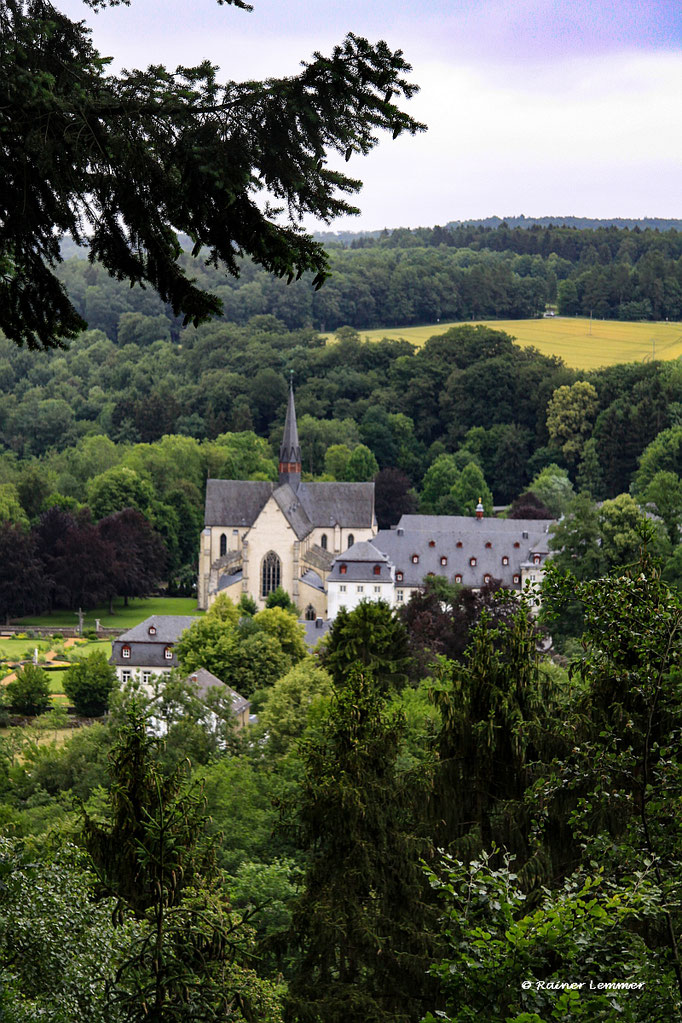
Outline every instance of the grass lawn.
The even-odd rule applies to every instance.
[[[682,322],[630,322],[610,320],[590,320],[586,318],[558,317],[544,319],[475,321],[510,334],[523,347],[533,346],[543,354],[559,356],[568,366],[578,369],[592,369],[624,362],[649,361],[654,353],[657,360],[672,360],[682,356]],[[428,326],[380,329],[360,332],[361,336],[370,340],[380,340],[384,338],[402,338],[420,347],[428,339],[462,323],[441,323]],[[333,339],[334,334],[327,334],[326,338]]]
[[[0,638],[0,657],[15,661],[25,659],[33,656],[34,649],[37,647],[40,659],[54,645],[52,641],[43,639],[39,640],[26,638]]]
[[[195,598],[154,597],[130,601],[126,608],[122,601],[114,602],[114,615],[109,615],[108,605],[86,611],[84,619],[84,629],[95,629],[95,619],[99,619],[102,627],[120,628],[124,629],[131,628],[151,615],[195,615],[204,613],[197,609]],[[64,611],[55,611],[52,615],[31,616],[17,621],[28,628],[34,625],[54,628],[67,627],[73,628],[77,624],[78,618],[74,612]],[[32,641],[23,640],[25,644]]]

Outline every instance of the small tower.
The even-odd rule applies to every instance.
[[[279,458],[279,481],[280,485],[288,483],[296,489],[301,479],[301,453],[298,436],[293,389],[293,374],[290,381],[288,404]]]
[[[484,509],[481,498],[480,496],[479,499],[478,504],[475,511],[477,521],[480,521],[484,518]]]

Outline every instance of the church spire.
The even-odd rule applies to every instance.
[[[301,473],[301,453],[298,436],[293,389],[293,372],[290,377],[288,404],[279,458],[279,480],[280,484],[288,483],[295,486],[300,483]]]

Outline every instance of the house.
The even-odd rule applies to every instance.
[[[438,575],[445,576],[451,582],[478,589],[495,580],[511,590],[522,590],[527,580],[538,586],[544,574],[544,563],[549,554],[549,531],[555,520],[485,518],[480,503],[476,516],[403,515],[395,528],[379,531],[371,544],[386,556],[394,571],[394,605],[399,606],[408,601],[412,593],[421,589],[425,578]]]
[[[362,601],[386,601],[391,607],[395,602],[395,569],[387,554],[380,550],[373,541],[362,541],[356,543],[342,554],[336,557],[327,580],[328,598],[328,616],[330,620],[334,619],[342,607],[352,612]]]
[[[231,700],[232,712],[236,720],[236,726],[239,730],[249,725],[250,702],[221,680],[206,669],[200,668],[191,673],[188,679],[195,687],[198,698],[203,701],[211,689],[218,689],[223,696],[227,696]]]
[[[243,593],[251,596],[262,609],[269,593],[282,585],[308,621],[327,618],[327,580],[335,557],[358,542],[372,539],[377,530],[373,483],[305,482],[301,481],[301,452],[298,436],[293,389],[290,385],[284,433],[280,449],[278,482],[208,479],[206,488],[205,525],[201,537],[197,591],[199,608],[207,609],[219,593],[225,593],[237,603]]]
[[[151,676],[169,672],[178,666],[175,645],[184,631],[198,620],[198,616],[153,615],[120,636],[112,643],[112,653],[109,663],[115,666],[119,682],[127,683],[136,675],[143,684],[149,684]]]

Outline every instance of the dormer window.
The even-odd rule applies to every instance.
[[[396,574],[396,579],[398,582],[402,582],[404,577],[402,571],[397,571]]]
[[[173,649],[171,646],[167,646],[164,652],[164,656],[166,660],[172,660],[173,658]]]
[[[429,545],[430,548],[436,547],[434,546],[436,545],[434,540],[430,540],[428,545]]]
[[[156,635],[157,631],[156,627],[154,625],[150,625],[148,629],[148,633],[151,637],[152,636]]]
[[[456,542],[456,547],[458,548],[462,548],[463,545],[461,540]]]
[[[485,546],[488,550],[489,549],[492,547],[492,543],[489,541],[488,540],[485,544]]]
[[[503,556],[502,559],[502,565],[507,566],[509,563],[509,557],[507,556]]]
[[[513,578],[514,585],[515,584],[520,584],[520,576],[517,574],[515,574]]]
[[[416,554],[413,554],[411,559],[413,564],[418,564],[419,562],[419,555],[415,553]]]
[[[339,570],[340,574],[347,574],[347,565],[345,564],[341,564]]]
[[[440,563],[443,567],[447,565],[448,560],[446,556],[442,556],[440,559]]]
[[[518,548],[520,547],[520,543],[517,541],[515,542],[514,543],[514,548]]]
[[[121,654],[123,658],[128,659],[131,657],[131,649],[129,645],[124,645],[121,650]]]
[[[522,531],[522,538],[527,540],[529,537],[529,533],[526,531]]]
[[[471,557],[469,561],[471,567],[475,567],[477,563],[477,561],[476,557]]]
[[[435,575],[435,573],[433,572],[428,572],[427,575],[427,577],[434,577]]]
[[[381,566],[379,565],[374,565],[373,570],[373,574],[377,576],[380,575],[381,571]]]
[[[539,555],[535,555],[534,558],[534,563],[535,565],[539,565],[541,561],[541,559]]]
[[[460,574],[456,574],[455,577],[455,583],[460,584],[462,583],[462,575]]]
[[[484,582],[485,584],[489,584],[491,581],[491,577],[489,574],[485,574],[487,575],[484,575]]]

